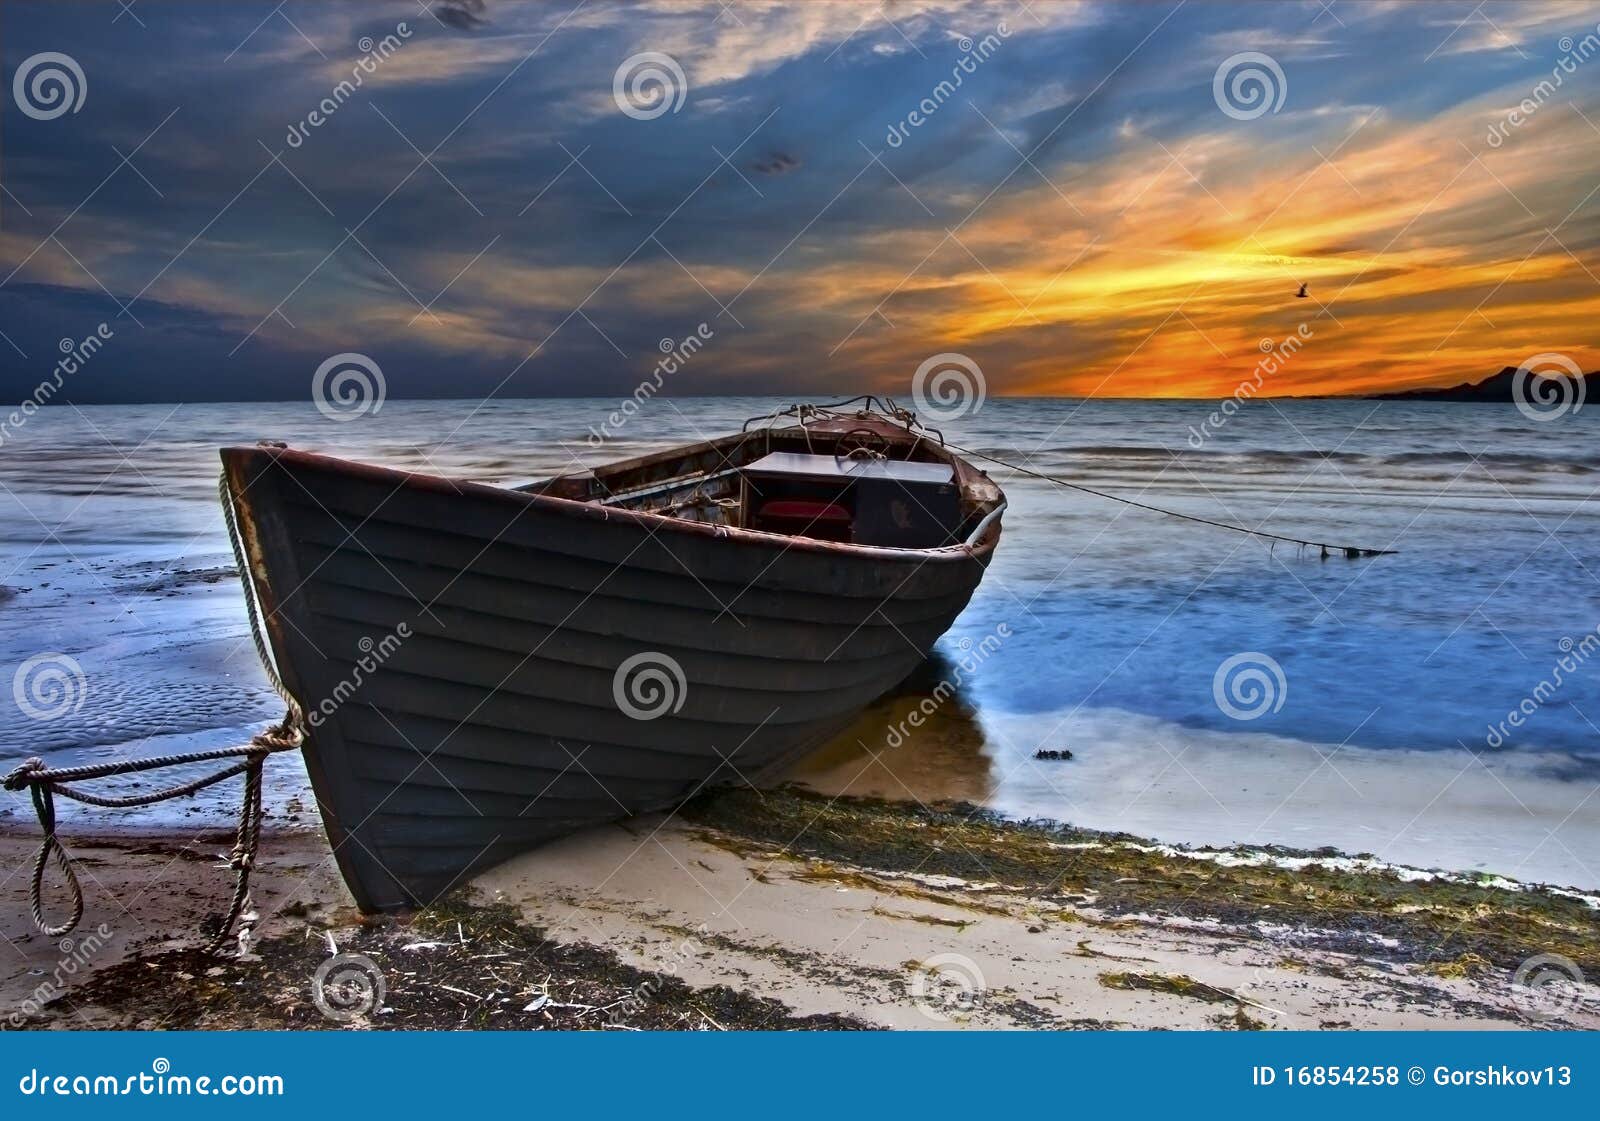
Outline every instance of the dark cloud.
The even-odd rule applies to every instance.
[[[434,14],[443,22],[459,30],[474,31],[488,24],[486,0],[449,0],[449,2],[438,5],[434,10]]]
[[[754,162],[750,165],[752,170],[765,175],[776,176],[785,174],[799,167],[800,161],[787,153],[777,152]]]

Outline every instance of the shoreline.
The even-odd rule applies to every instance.
[[[1600,850],[1600,817],[1585,810],[1600,803],[1600,759],[1539,750],[1477,754],[1462,750],[1338,747],[1273,734],[1186,728],[1160,718],[1111,708],[1086,709],[1065,719],[993,711],[976,720],[924,725],[915,740],[865,753],[855,744],[872,742],[922,696],[915,692],[892,695],[869,705],[853,728],[776,779],[827,797],[846,795],[914,804],[966,803],[1013,820],[1067,820],[1083,828],[1130,834],[1188,851],[1234,848],[1316,850],[1329,846],[1400,868],[1462,876],[1491,876],[1600,894],[1600,873],[1587,853]],[[64,799],[57,803],[58,818],[67,834],[164,837],[206,829],[232,830],[239,792],[227,783],[182,802],[120,811],[113,815]],[[303,761],[297,757],[278,760],[264,772],[267,828],[321,834]],[[259,721],[148,737],[136,745],[141,754],[176,753],[244,743],[263,726]],[[1058,727],[1051,742],[1073,745],[1070,762],[1040,762],[1016,751],[1028,722],[1041,719]],[[0,804],[0,831],[33,829],[33,812],[24,798]],[[92,763],[125,747],[101,746],[63,761]]]
[[[914,802],[959,801],[978,804],[1013,819],[1065,819],[1081,827],[1140,836],[1181,847],[1336,849],[1369,854],[1388,864],[1469,875],[1488,874],[1600,893],[1600,874],[1586,854],[1600,850],[1600,816],[1582,811],[1600,797],[1600,759],[1534,749],[1476,754],[1464,749],[1376,748],[1317,743],[1273,733],[1188,727],[1159,717],[1108,707],[1037,713],[981,712],[970,724],[924,725],[914,742],[883,746],[883,729],[919,698],[914,695],[877,701],[847,734],[792,769],[788,777],[823,795],[847,794]],[[1071,762],[1039,762],[1017,746],[1035,743],[1038,724],[1054,729],[1050,744],[1072,746]],[[859,741],[876,745],[873,753],[857,754],[844,746]]]
[[[19,824],[0,825],[0,852],[14,872],[0,887],[2,932],[18,951],[0,975],[7,1026],[29,1028],[782,1028],[1600,1028],[1600,912],[1592,901],[1548,889],[1366,865],[1329,850],[1260,849],[1197,853],[1132,836],[1005,819],[961,803],[928,807],[858,798],[832,798],[791,788],[727,791],[698,799],[675,815],[637,818],[560,840],[486,872],[433,907],[406,915],[363,919],[351,904],[320,831],[265,833],[255,876],[253,951],[246,959],[201,957],[200,922],[225,905],[232,878],[215,858],[232,844],[229,831],[65,835],[88,901],[80,929],[63,941],[37,934],[28,915],[27,882],[38,834]],[[363,955],[383,979],[385,1002],[348,1021],[327,1018],[314,1001],[312,977],[334,953]]]

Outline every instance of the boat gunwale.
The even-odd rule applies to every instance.
[[[507,501],[591,521],[610,522],[614,520],[662,532],[668,530],[750,544],[784,544],[789,549],[826,555],[857,557],[861,559],[949,563],[988,557],[997,545],[1001,530],[999,518],[990,525],[979,540],[921,549],[840,542],[691,520],[647,511],[640,511],[440,475],[394,468],[289,447],[236,445],[222,448],[223,457],[262,458],[312,470],[332,472],[375,481],[383,480],[455,497],[479,497]],[[719,442],[710,440],[704,445],[685,445],[672,451],[682,452]],[[999,500],[981,513],[986,517],[1004,500],[1003,491]],[[634,461],[620,461],[607,468],[626,466]],[[974,468],[952,454],[952,462]]]

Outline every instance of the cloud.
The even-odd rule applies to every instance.
[[[458,30],[474,31],[490,23],[486,15],[487,7],[485,0],[450,0],[435,7],[433,13],[442,22]]]
[[[340,350],[381,351],[396,396],[510,392],[627,393],[647,369],[657,342],[714,322],[719,336],[679,387],[702,392],[903,392],[926,355],[953,348],[980,360],[996,393],[1225,394],[1253,367],[1261,343],[1311,323],[1316,338],[1267,391],[1319,392],[1464,380],[1538,351],[1568,349],[1585,367],[1600,364],[1589,325],[1600,312],[1600,199],[1587,181],[1600,113],[1587,84],[1569,79],[1495,144],[1488,131],[1550,74],[1552,36],[1579,30],[1581,9],[1551,5],[1483,8],[1525,51],[1468,52],[1476,19],[1424,63],[1455,23],[1416,5],[1285,7],[1034,5],[1028,10],[949,0],[857,8],[837,4],[477,5],[308,6],[288,21],[239,10],[201,24],[170,8],[151,13],[164,58],[128,55],[120,28],[81,27],[62,9],[19,1],[3,9],[7,65],[69,33],[93,90],[82,114],[45,123],[6,109],[7,206],[0,253],[24,265],[0,290],[0,327],[31,354],[87,317],[129,324],[121,360],[81,386],[94,394],[295,395],[319,358]],[[1211,76],[1222,56],[1245,47],[1281,53],[1291,92],[1281,112],[1241,122],[1213,102]],[[680,109],[642,121],[619,112],[611,86],[622,62],[642,50],[671,54],[689,86]],[[284,137],[359,63],[363,38],[380,39],[405,21],[411,34],[294,147]],[[961,71],[962,38],[989,35],[1003,17],[1009,26],[993,58]],[[962,79],[893,146],[884,137],[957,71]],[[37,379],[3,343],[5,386]]]
[[[786,174],[800,166],[798,159],[784,152],[776,152],[749,165],[752,169],[764,175],[776,176]]]
[[[1538,40],[1547,39],[1552,47],[1559,36],[1569,34],[1580,36],[1596,30],[1597,18],[1593,6],[1559,0],[1527,0],[1521,3],[1480,4],[1455,17],[1431,17],[1423,21],[1423,27],[1443,32],[1438,45],[1429,52],[1429,57],[1504,52],[1525,60],[1535,53],[1541,58],[1548,56],[1548,49],[1532,50]]]

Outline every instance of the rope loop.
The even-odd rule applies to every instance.
[[[31,877],[30,904],[35,926],[48,937],[59,937],[74,930],[84,914],[84,897],[70,857],[57,833],[54,797],[58,795],[91,805],[115,808],[143,806],[186,796],[241,773],[246,776],[236,840],[227,865],[237,873],[235,893],[227,913],[218,920],[217,933],[207,945],[207,952],[215,953],[225,941],[248,902],[248,879],[253,868],[262,825],[262,778],[265,760],[272,754],[299,748],[304,737],[288,714],[283,721],[254,736],[248,746],[52,770],[37,756],[25,760],[3,778],[7,790],[29,789],[42,834]],[[226,758],[243,760],[203,777],[147,794],[106,797],[67,784]],[[71,899],[70,916],[61,924],[50,924],[43,913],[44,877],[53,858]]]
[[[30,909],[37,928],[48,937],[59,937],[70,933],[81,920],[84,908],[82,889],[69,856],[54,830],[54,813],[48,789],[36,787],[33,792],[33,801],[42,822],[48,819],[51,823],[46,833],[34,866],[30,889]],[[52,925],[45,919],[42,902],[43,882],[49,858],[53,855],[72,899],[71,912],[65,923]]]

